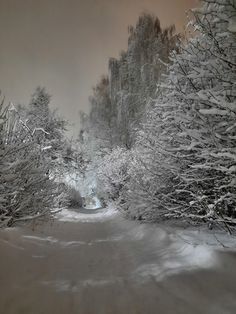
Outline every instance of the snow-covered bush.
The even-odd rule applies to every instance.
[[[228,222],[233,223],[233,219],[236,215],[236,87],[236,34],[235,29],[236,5],[235,0],[204,0],[201,8],[193,11],[195,17],[191,25],[198,31],[195,35],[184,47],[180,48],[180,54],[172,54],[172,63],[169,67],[169,72],[163,84],[159,86],[160,94],[154,107],[149,110],[146,121],[138,136],[137,145],[140,155],[139,165],[134,173],[139,174],[137,179],[133,174],[129,190],[130,202],[134,208],[142,214],[151,213],[151,218],[157,219],[161,217],[188,217],[207,221]]]
[[[51,209],[62,205],[67,201],[66,196],[58,184],[50,179],[50,165],[42,145],[38,141],[34,136],[34,132],[29,128],[24,120],[20,116],[16,109],[13,105],[3,110],[3,103],[0,109],[0,227],[10,226],[21,221],[27,221],[51,215]]]
[[[165,217],[162,215],[166,213],[167,205],[165,197],[167,193],[174,189],[174,178],[173,174],[174,172],[173,165],[171,165],[167,156],[155,150],[154,142],[150,143],[148,138],[146,145],[153,144],[153,146],[145,147],[145,148],[141,145],[136,148],[135,154],[133,154],[133,158],[129,165],[129,180],[127,182],[122,194],[122,201],[119,205],[121,210],[126,212],[126,214],[132,218],[140,220],[154,220]]]
[[[132,156],[131,151],[119,147],[112,150],[111,153],[106,155],[101,161],[98,169],[97,170],[97,186],[98,196],[106,202],[110,200],[113,201],[117,201],[119,198],[126,183],[129,179],[128,167],[129,167]]]

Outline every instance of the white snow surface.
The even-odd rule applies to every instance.
[[[236,18],[231,18],[229,22],[228,30],[231,32],[232,32],[236,33]]]
[[[118,213],[118,211],[112,207],[108,207],[106,208],[105,208],[94,211],[93,210],[92,214],[88,208],[88,214],[86,213],[81,213],[74,210],[64,209],[57,214],[56,216],[59,221],[68,222],[94,222],[103,221],[109,219]]]
[[[218,261],[216,258],[214,250],[206,245],[200,245],[196,247],[187,244],[183,245],[179,243],[174,243],[167,249],[172,254],[163,254],[162,258],[160,258],[157,261],[141,265],[134,270],[132,274],[133,278],[139,281],[144,281],[148,280],[150,276],[154,277],[157,281],[161,280],[165,277],[185,271],[197,269],[205,269],[212,268],[213,266],[217,267]],[[173,249],[172,253],[170,249]]]

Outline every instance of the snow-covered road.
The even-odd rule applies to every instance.
[[[26,228],[0,231],[0,250],[1,254],[0,263],[0,314],[15,314],[19,313],[30,314],[131,314],[136,313],[145,314],[160,313],[213,314],[236,313],[236,255],[232,249],[222,249],[222,241],[233,247],[236,241],[223,235],[219,238],[196,230],[186,231],[168,228],[161,228],[154,225],[146,225],[124,220],[115,210],[111,208],[94,211],[77,211],[65,210],[58,214],[55,223],[37,227],[34,231]]]

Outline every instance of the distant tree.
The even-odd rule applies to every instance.
[[[159,19],[149,14],[142,14],[135,27],[129,27],[128,49],[120,54],[120,59],[110,59],[109,64],[109,77],[102,76],[98,83],[93,89],[93,93],[89,100],[90,104],[90,111],[88,115],[84,114],[81,117],[81,130],[79,138],[79,144],[83,169],[81,168],[84,178],[90,176],[92,172],[96,174],[99,168],[98,181],[100,186],[97,187],[100,194],[104,194],[103,180],[106,178],[102,176],[101,168],[105,171],[105,165],[108,160],[112,160],[115,154],[119,154],[119,149],[130,150],[134,146],[137,131],[141,126],[141,122],[147,108],[153,101],[156,92],[157,84],[162,74],[166,72],[166,67],[169,60],[169,54],[173,49],[177,49],[177,43],[180,36],[176,35],[173,26],[163,30],[160,25]],[[115,168],[120,169],[119,160],[114,157]]]
[[[64,133],[66,129],[67,122],[56,115],[56,111],[52,111],[49,106],[51,98],[51,96],[46,92],[45,88],[38,87],[35,91],[32,97],[28,107],[26,109],[26,119],[28,120],[27,125],[30,129],[32,133],[37,139],[38,143],[46,150],[51,159],[57,159],[62,149],[65,138]]]
[[[90,113],[86,121],[86,127],[82,122],[82,129],[87,131],[87,134],[94,145],[94,152],[104,154],[117,146],[123,146],[130,150],[134,142],[136,129],[140,127],[140,123],[147,106],[152,101],[156,91],[156,85],[162,73],[166,72],[166,64],[169,60],[169,53],[177,47],[179,36],[174,33],[174,26],[162,30],[160,24],[159,19],[149,14],[142,14],[135,27],[129,27],[129,32],[128,47],[127,51],[122,52],[119,59],[110,59],[109,64],[109,78],[103,76],[93,90],[93,94],[90,98]]]
[[[28,117],[30,121],[30,125],[34,128],[38,127],[39,126],[46,129],[48,124],[49,124],[50,112],[49,106],[51,98],[51,96],[47,93],[45,88],[37,87],[34,93],[33,94],[29,104],[28,113]]]
[[[114,149],[102,159],[97,170],[97,181],[98,187],[97,192],[99,197],[107,202],[111,201],[117,201],[122,193],[123,188],[124,188],[127,181],[129,179],[128,174],[128,168],[131,161],[131,152],[123,148]]]
[[[96,144],[95,149],[101,151],[111,149],[113,145],[114,137],[114,129],[112,124],[114,118],[114,114],[112,111],[110,96],[109,89],[110,89],[108,76],[103,76],[97,85],[93,89],[93,94],[90,98],[90,104],[91,108],[89,116],[89,133],[92,141],[92,138]]]
[[[52,111],[50,107],[51,96],[47,92],[45,88],[38,87],[33,94],[29,104],[24,110],[24,115],[27,122],[27,126],[32,134],[34,138],[40,146],[44,153],[44,157],[46,158],[49,165],[49,169],[50,175],[61,179],[67,170],[68,166],[68,158],[62,158],[67,155],[67,149],[69,144],[65,136],[65,134],[67,123],[66,121],[58,116],[56,111]]]
[[[180,37],[175,34],[175,30],[174,26],[164,29],[161,28],[159,19],[149,14],[142,14],[139,18],[136,27],[129,27],[129,32],[128,47],[127,51],[121,53],[120,59],[110,59],[109,65],[110,77],[110,88],[111,104],[115,111],[116,118],[114,126],[116,127],[117,139],[118,145],[123,145],[130,149],[135,141],[136,130],[140,127],[140,123],[148,105],[153,102],[153,100],[156,96],[156,92],[157,84],[162,74],[166,72],[166,65],[169,61],[169,55],[172,50],[177,49],[177,44]]]

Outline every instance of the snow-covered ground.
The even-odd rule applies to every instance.
[[[149,313],[148,309],[153,302],[153,313],[175,313],[180,301],[185,304],[190,304],[192,308],[178,313],[205,313],[209,314],[222,313],[234,314],[234,311],[227,311],[225,303],[236,309],[235,292],[236,273],[235,268],[235,250],[236,238],[223,233],[193,229],[182,229],[174,227],[151,224],[141,224],[135,221],[126,220],[112,207],[104,209],[79,211],[66,209],[58,213],[56,223],[38,227],[34,231],[29,228],[16,228],[0,230],[1,266],[0,275],[5,281],[4,287],[8,294],[12,295],[12,289],[16,289],[13,306],[17,307],[25,300],[31,300],[35,305],[35,293],[40,292],[48,301],[42,305],[46,307],[52,301],[67,310],[68,306],[63,303],[67,296],[75,296],[74,300],[84,301],[86,310],[90,309],[91,299],[95,300],[92,309],[91,313],[96,313],[97,308],[106,308],[108,300],[117,300],[120,305],[119,296],[122,296],[122,302],[131,302],[130,307],[125,307],[120,313],[132,313],[132,305],[137,303],[142,310],[144,300],[148,302],[141,313]],[[220,311],[208,311],[209,307],[214,303]],[[160,307],[160,300],[166,299],[166,308]],[[173,303],[172,311],[168,311],[169,302]],[[200,307],[200,311],[194,311],[196,303]],[[1,296],[3,301],[7,304],[7,297]],[[23,291],[19,298],[19,286]],[[52,313],[47,308],[43,313]],[[25,265],[20,272],[19,265]],[[112,313],[117,311],[111,307]],[[15,258],[17,253],[17,263]]]
[[[64,209],[57,214],[56,217],[59,221],[68,222],[97,222],[101,221],[101,222],[106,220],[109,219],[117,214],[118,214],[117,210],[112,207],[102,208],[104,209],[90,210],[94,207],[92,205],[90,208],[86,207],[88,211],[88,213],[81,212],[71,209]]]

